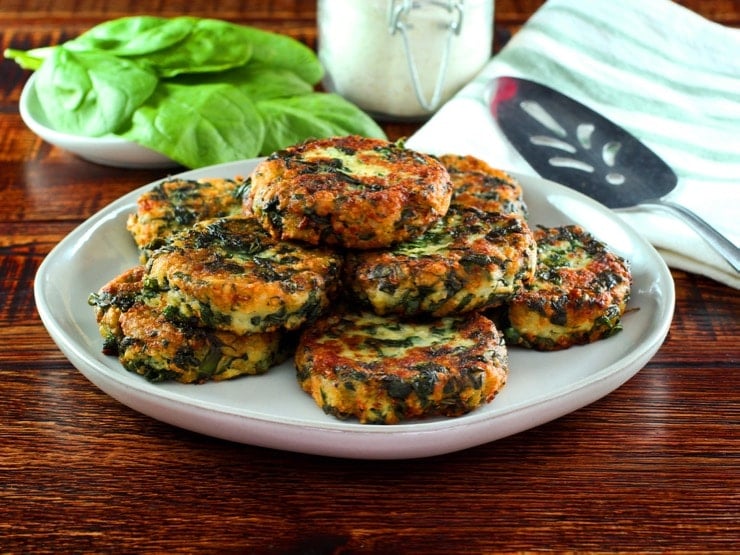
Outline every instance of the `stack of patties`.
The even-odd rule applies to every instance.
[[[427,416],[460,416],[492,400],[505,384],[509,369],[506,344],[541,350],[561,349],[607,337],[619,330],[632,283],[627,263],[578,226],[530,229],[521,186],[513,177],[472,156],[450,155],[432,157],[384,140],[348,136],[308,141],[276,152],[257,165],[248,179],[166,180],[139,198],[137,213],[129,216],[128,227],[140,249],[142,264],[117,277],[90,297],[104,340],[104,351],[118,356],[125,368],[154,381],[171,380],[194,383],[261,373],[294,354],[299,384],[326,413],[367,423],[390,424]]]
[[[241,185],[221,180],[194,182],[178,180],[166,182],[140,198],[136,214],[129,218],[129,227],[142,253],[143,265],[124,272],[90,297],[104,341],[104,352],[117,356],[125,368],[152,381],[175,380],[185,383],[199,383],[261,373],[289,357],[290,332],[313,320],[330,305],[337,292],[342,264],[342,257],[333,250],[273,239],[253,217],[241,215]],[[210,195],[215,188],[236,199],[228,202],[221,196]],[[231,215],[212,219],[216,206]]]
[[[534,272],[536,245],[523,215],[522,191],[506,176],[501,176],[500,203],[480,172],[456,195],[458,181],[439,159],[381,140],[346,137],[312,141],[275,153],[254,170],[245,205],[275,237],[343,248],[345,259],[343,304],[302,332],[295,356],[299,382],[323,410],[340,418],[355,417],[362,423],[393,423],[429,415],[458,416],[492,400],[507,380],[508,357],[501,333],[481,312],[509,301]],[[475,159],[460,158],[449,164],[455,177],[455,162],[462,168]],[[481,208],[474,199],[486,197]]]
[[[628,263],[579,225],[566,225],[555,227],[537,226],[533,231],[537,252],[537,266],[534,275],[522,281],[522,286],[499,307],[487,312],[504,330],[507,345],[546,351],[560,350],[610,337],[621,330],[621,317],[625,313],[631,290],[632,278]],[[522,189],[518,182],[505,172],[491,167],[483,161],[471,156],[445,155],[439,158],[451,174],[454,189],[452,204],[476,208],[492,214],[512,214],[522,217],[528,216]]]

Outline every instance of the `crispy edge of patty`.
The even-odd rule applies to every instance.
[[[241,376],[262,374],[287,358],[280,331],[239,335],[222,331],[186,325],[178,326],[171,322],[164,314],[143,303],[139,303],[121,315],[121,328],[124,335],[119,343],[119,360],[126,369],[154,382],[173,380],[185,383],[203,383],[207,381],[222,381]]]
[[[101,335],[104,339],[103,353],[116,356],[125,369],[140,375],[153,382],[173,380],[183,383],[199,383],[228,380],[239,376],[260,374],[289,357],[288,345],[281,332],[238,335],[202,327],[198,321],[184,321],[178,318],[172,319],[161,296],[143,294],[144,269],[141,265],[125,271],[108,282],[95,294],[90,297],[89,303],[93,306]]]
[[[536,258],[536,246],[531,230],[523,217],[515,214],[492,214],[470,209],[452,207],[441,221],[415,241],[402,243],[389,250],[350,252],[346,254],[345,280],[356,299],[380,315],[393,314],[405,317],[426,314],[438,317],[491,308],[508,302],[534,273]]]
[[[147,286],[166,292],[169,304],[187,318],[193,316],[216,328],[240,334],[265,332],[280,329],[295,329],[313,320],[329,306],[338,289],[343,259],[340,254],[332,250],[273,239],[254,218],[247,216],[232,216],[198,223],[192,228],[174,236],[167,244],[153,253],[146,265]]]
[[[103,338],[103,352],[108,355],[118,355],[118,343],[123,336],[120,319],[122,314],[140,301],[143,278],[146,271],[141,264],[124,271],[103,285],[99,290],[88,297],[88,303],[93,309],[100,334]]]
[[[508,343],[545,351],[566,349],[575,345],[591,343],[617,333],[621,328],[621,318],[625,312],[631,291],[632,277],[627,261],[610,251],[606,244],[596,239],[579,225],[537,228],[534,233],[538,246],[538,262],[535,277],[508,303],[508,326],[505,331]]]
[[[449,173],[453,189],[450,206],[457,207],[471,207],[490,213],[513,213],[526,217],[528,212],[522,187],[518,180],[503,170],[494,168],[484,161],[471,155],[465,155],[445,154],[438,157]]]
[[[301,334],[295,356],[298,380],[301,386],[325,412],[341,419],[354,417],[364,424],[394,424],[411,419],[433,416],[460,416],[490,402],[505,384],[508,373],[508,355],[502,336],[490,320],[479,313],[415,323],[383,317],[367,312],[338,312],[320,320]],[[413,347],[414,337],[426,335],[433,340]],[[402,352],[393,354],[400,347]]]
[[[346,136],[307,141],[274,153],[256,167],[251,176],[251,189],[245,200],[245,213],[254,213],[274,237],[355,249],[382,248],[417,236],[438,220],[448,209],[452,191],[448,173],[444,166],[434,157],[405,148],[401,143],[355,136]]]
[[[137,198],[137,210],[128,217],[126,226],[140,250],[142,261],[147,258],[151,250],[157,247],[163,240],[179,231],[190,227],[199,221],[239,214],[242,209],[242,198],[247,182],[237,176],[233,179],[221,178],[207,178],[196,180],[176,178],[165,179]]]

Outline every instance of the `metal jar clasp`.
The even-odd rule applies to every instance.
[[[399,32],[403,40],[409,70],[416,97],[421,106],[428,111],[433,111],[438,107],[447,70],[452,41],[455,36],[460,34],[463,21],[463,0],[450,0],[446,1],[436,0],[425,1],[421,0],[391,0],[389,12],[389,32],[391,36]],[[448,22],[440,26],[442,30],[446,31],[446,41],[440,62],[438,73],[431,98],[427,100],[422,89],[418,70],[413,55],[408,30],[413,28],[412,17],[412,12],[427,6],[442,9],[451,15]]]

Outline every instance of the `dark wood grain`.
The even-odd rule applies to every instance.
[[[43,142],[24,127],[16,103],[28,74],[7,60],[0,60],[0,503],[0,553],[166,552],[257,553],[480,553],[534,551],[736,551],[740,535],[740,465],[738,443],[740,416],[740,306],[737,291],[696,275],[674,270],[677,294],[676,313],[667,340],[656,356],[629,382],[600,401],[543,426],[463,452],[420,460],[375,462],[323,458],[236,444],[181,430],[136,413],[99,391],[72,367],[50,339],[35,310],[32,287],[39,264],[56,243],[86,218],[126,192],[161,177],[161,171],[119,170],[90,164]],[[62,0],[54,2],[4,0],[0,8],[0,47],[30,48],[64,40],[100,21],[132,13],[192,14],[222,17],[285,32],[315,45],[315,2],[293,0],[250,2],[241,1],[145,2]],[[542,1],[497,0],[497,21],[501,31],[514,32]],[[720,23],[738,26],[740,14],[735,1],[694,1],[681,2]],[[412,134],[414,125],[385,125],[391,138]]]

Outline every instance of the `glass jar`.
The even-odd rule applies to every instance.
[[[491,57],[493,41],[494,0],[318,0],[318,54],[326,72],[323,84],[325,90],[339,94],[379,119],[425,119],[450,98],[479,72]]]

